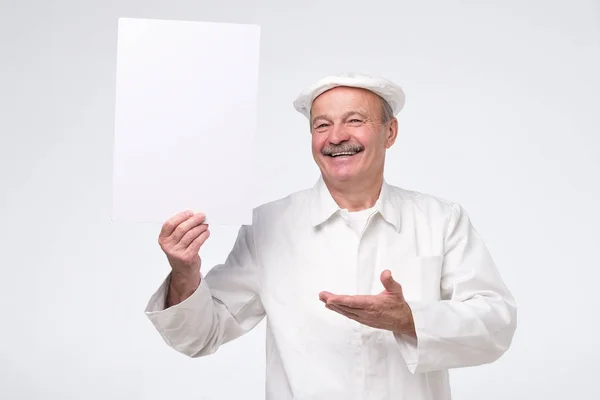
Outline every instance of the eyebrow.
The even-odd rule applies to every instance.
[[[367,115],[360,111],[354,110],[350,111],[349,111],[342,115],[342,119],[345,119],[354,114],[358,115],[364,119],[368,119]],[[329,120],[333,119],[328,115],[326,114],[322,114],[317,116],[312,119],[312,123],[319,119],[324,119]]]

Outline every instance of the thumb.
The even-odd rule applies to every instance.
[[[392,275],[390,270],[384,270],[381,274],[380,278],[383,285],[388,292],[397,293],[401,295],[402,295],[402,288],[400,284],[393,279]]]

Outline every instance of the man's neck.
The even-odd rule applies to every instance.
[[[381,188],[383,183],[383,177],[382,175],[374,179],[357,181],[335,182],[330,182],[324,180],[326,185],[334,200],[340,208],[350,211],[359,211],[373,207],[380,195]]]

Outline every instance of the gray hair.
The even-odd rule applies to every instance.
[[[381,120],[382,124],[385,124],[394,118],[393,110],[392,109],[390,105],[385,99],[380,96],[379,97],[382,104],[382,113],[381,111],[382,116]]]

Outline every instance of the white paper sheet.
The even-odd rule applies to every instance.
[[[260,27],[255,25],[120,18],[118,28],[117,70],[113,172],[113,201],[111,218],[113,222],[163,222],[176,213],[189,209],[206,214],[208,223],[223,225],[247,224],[251,223],[254,173],[254,142],[257,120],[257,109]]]

